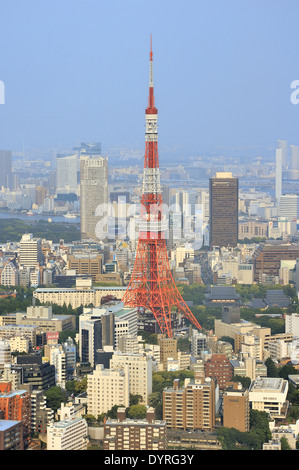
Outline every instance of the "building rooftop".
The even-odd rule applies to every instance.
[[[282,391],[284,385],[286,381],[285,381],[281,378],[259,377],[257,379],[253,381],[250,387],[250,391],[259,391],[257,392],[266,391],[266,392],[273,391]]]
[[[230,286],[212,286],[210,292],[211,293],[205,294],[206,299],[210,301],[217,300],[217,301],[221,300],[226,301],[241,301],[241,299],[240,295],[236,293],[235,288]]]
[[[290,303],[290,299],[284,294],[283,290],[278,289],[270,290],[272,289],[268,290],[265,299],[265,303],[270,307],[276,306],[282,308],[287,307]]]
[[[23,421],[9,420],[0,420],[0,432],[1,432],[5,431],[9,429],[13,426],[22,422]]]

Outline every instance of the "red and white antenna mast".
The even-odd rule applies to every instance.
[[[126,306],[136,307],[140,310],[150,310],[157,321],[161,333],[165,333],[168,337],[172,337],[172,322],[177,319],[177,314],[180,314],[188,319],[199,330],[201,327],[182,298],[173,279],[169,263],[165,239],[167,224],[162,217],[162,200],[160,180],[158,152],[158,137],[157,126],[158,112],[155,106],[153,78],[153,63],[152,40],[151,36],[149,79],[149,91],[148,106],[145,112],[146,127],[145,138],[145,150],[142,189],[141,208],[138,246],[131,280],[122,300]]]

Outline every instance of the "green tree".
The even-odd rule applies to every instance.
[[[117,411],[119,407],[125,407],[122,405],[115,405],[106,413],[106,417],[109,418],[113,419],[117,419]]]
[[[250,429],[255,432],[260,436],[262,443],[267,442],[270,438],[271,440],[271,432],[269,426],[269,418],[267,413],[263,411],[260,411],[252,409],[250,411]]]
[[[128,418],[135,419],[142,419],[146,417],[146,411],[147,409],[145,405],[131,405],[127,410],[127,414]]]
[[[231,380],[234,382],[240,382],[244,388],[248,389],[249,388],[251,383],[251,379],[249,377],[245,377],[236,375],[237,376],[233,376]]]
[[[53,386],[46,390],[45,394],[46,398],[47,406],[48,407],[52,409],[56,412],[61,406],[61,403],[66,403],[67,401],[67,392],[60,387],[58,386]]]
[[[140,395],[136,395],[130,394],[129,399],[130,406],[134,405],[138,405],[142,400],[143,402],[143,397]]]
[[[291,375],[297,374],[299,372],[290,364],[286,364],[284,365],[278,369],[278,376],[286,380],[288,380],[288,376]]]
[[[274,362],[271,358],[267,358],[265,362],[265,364],[267,368],[267,377],[276,377],[278,376],[278,372]]]
[[[85,416],[84,414],[84,417],[86,420],[89,426],[90,425],[91,425],[95,423],[96,421],[97,423],[97,419],[94,416],[90,414],[86,414]]]
[[[292,450],[287,439],[285,437],[281,437],[280,441],[281,443],[281,450]]]

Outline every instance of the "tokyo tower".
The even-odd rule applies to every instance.
[[[137,307],[139,311],[148,309],[154,316],[162,333],[172,338],[172,326],[171,321],[173,313],[180,314],[188,319],[199,330],[201,327],[184,301],[173,279],[169,263],[165,238],[165,233],[167,226],[162,217],[162,200],[159,169],[158,150],[157,116],[158,112],[155,106],[153,79],[153,55],[151,38],[149,80],[149,91],[148,106],[145,112],[146,129],[145,136],[145,151],[143,175],[139,230],[139,236],[135,262],[130,282],[122,300],[125,306]]]

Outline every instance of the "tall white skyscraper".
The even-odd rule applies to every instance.
[[[282,167],[284,168],[287,166],[288,162],[288,142],[285,140],[278,140],[277,143],[277,148],[278,148],[282,150]]]
[[[72,155],[57,155],[56,185],[56,189],[57,193],[77,193],[77,186],[78,188],[77,179],[77,166],[78,158],[76,153]]]
[[[24,234],[20,242],[19,264],[27,268],[34,268],[38,265],[36,264],[43,265],[42,242],[41,238],[34,238],[32,234]]]
[[[105,224],[105,206],[108,211],[108,158],[101,156],[100,144],[82,144],[80,151],[80,196],[81,218],[81,239],[85,239],[97,240],[101,239],[102,232],[107,231],[107,221]],[[103,226],[100,225],[103,219]]]

